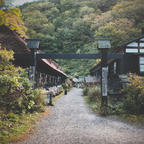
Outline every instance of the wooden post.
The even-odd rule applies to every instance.
[[[37,50],[36,49],[32,49],[33,59],[33,63],[32,70],[33,76],[32,80],[33,84],[33,88],[36,88],[36,56]]]
[[[107,89],[108,85],[107,80],[108,71],[107,62],[107,49],[102,49],[101,51],[102,55],[101,62],[101,106],[102,110],[104,113],[105,115],[107,112],[108,99],[107,96],[108,98]]]

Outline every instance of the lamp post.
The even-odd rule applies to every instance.
[[[111,47],[110,40],[112,39],[96,39],[98,42],[98,49],[101,50],[102,57],[101,58],[101,109],[103,114],[106,114],[107,113],[108,97],[108,91],[107,93],[108,86],[108,82],[107,78],[108,74],[107,59],[108,48],[109,50]]]
[[[36,73],[36,56],[37,50],[39,47],[40,39],[28,39],[26,40],[27,44],[27,48],[31,49],[31,51],[33,55],[33,66],[31,67],[32,69],[32,74],[33,74],[32,78],[33,84],[33,88],[37,87],[36,86],[36,75],[35,77]]]

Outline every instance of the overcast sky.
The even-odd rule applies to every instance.
[[[13,4],[16,5],[21,5],[27,2],[37,1],[35,0],[14,0]]]

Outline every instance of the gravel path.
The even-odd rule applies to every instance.
[[[40,123],[38,132],[31,136],[27,141],[19,143],[20,144],[144,144],[144,127],[143,127],[127,124],[115,118],[106,118],[93,114],[87,106],[82,96],[82,91],[81,89],[73,88],[68,94],[59,99],[55,105],[52,109],[52,113],[50,115],[43,117],[41,124]]]

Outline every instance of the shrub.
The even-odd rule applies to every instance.
[[[128,83],[126,88],[122,90],[122,96],[123,100],[122,104],[122,108],[125,112],[133,114],[137,114],[144,113],[143,108],[144,110],[144,87],[143,82],[141,78],[142,77],[136,76],[138,75],[132,74],[130,73],[129,79],[130,83]]]
[[[99,86],[94,86],[96,87],[89,88],[88,95],[91,101],[95,101],[100,99],[101,91]]]
[[[43,111],[44,110],[43,107],[45,105],[45,101],[43,100],[47,97],[42,93],[44,92],[40,89],[35,89],[33,92],[34,95],[33,100],[35,104],[32,108],[33,111]]]
[[[83,94],[84,96],[88,96],[91,101],[95,101],[99,99],[100,99],[101,95],[101,91],[100,86],[94,86],[92,87],[85,87],[83,90]]]
[[[8,113],[7,117],[9,121],[16,122],[20,119],[19,118],[18,115],[15,114],[11,112],[12,113]]]
[[[72,87],[72,81],[71,80],[67,78],[65,82],[65,89],[66,87],[69,91]]]
[[[86,86],[83,90],[83,95],[86,96],[88,95],[88,92],[89,88],[87,87]]]
[[[96,85],[98,86],[88,87],[84,88],[83,93],[84,96],[86,96],[85,99],[86,101],[93,111],[100,113],[101,111],[100,112],[101,104],[101,91],[100,86]]]
[[[32,88],[32,85],[29,80],[27,76],[27,72],[23,69],[19,67],[14,67],[14,65],[12,65],[11,60],[13,60],[13,52],[11,51],[4,50],[0,50],[0,93],[0,109],[8,113],[10,112],[17,113],[23,113],[36,111],[41,109],[43,104],[43,100],[41,91],[36,89],[37,90],[33,90]]]

